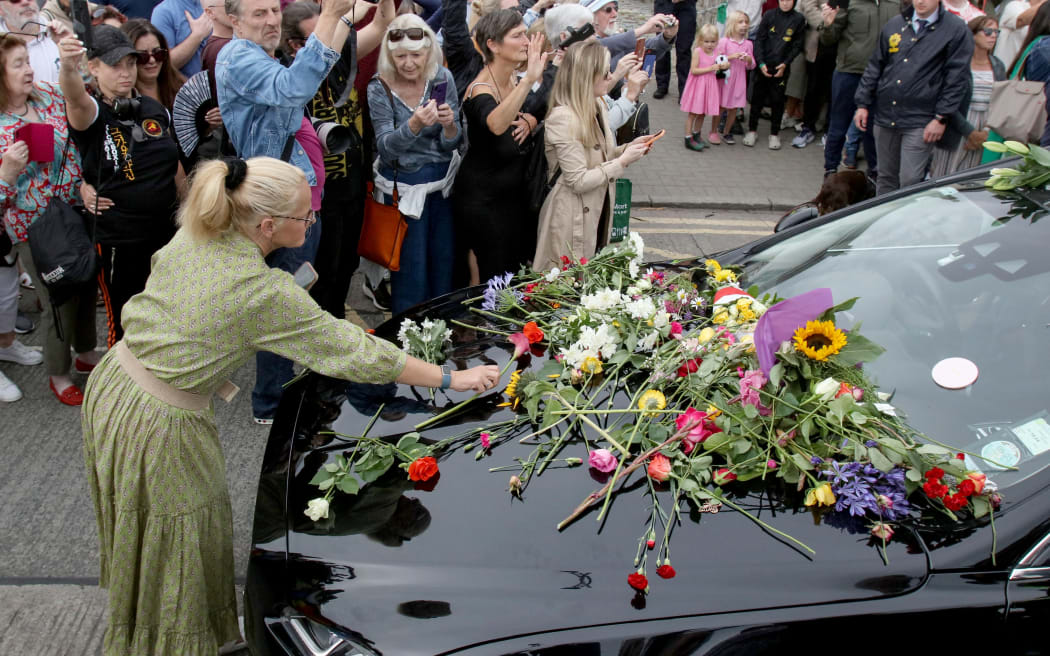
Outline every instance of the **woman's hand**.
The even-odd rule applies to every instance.
[[[99,197],[94,187],[86,182],[81,184],[80,191],[81,198],[87,211],[92,214],[99,214],[113,207],[114,203],[110,199],[103,197]]]
[[[530,38],[528,52],[528,62],[524,81],[531,87],[535,83],[541,79],[550,53],[543,50],[545,36],[540,33],[536,33]]]
[[[216,107],[208,111],[204,117],[207,124],[212,128],[219,127],[223,125],[220,108]]]
[[[639,68],[631,72],[627,78],[625,97],[632,102],[636,102],[639,95],[649,81],[649,76],[645,71]]]
[[[619,158],[622,165],[626,167],[642,158],[649,151],[650,145],[648,142],[649,137],[645,136],[636,139],[627,146]]]
[[[418,134],[424,127],[428,127],[434,124],[438,121],[438,110],[435,101],[432,99],[427,101],[424,105],[417,107],[409,121],[409,126],[414,134]]]
[[[454,125],[455,117],[454,113],[451,108],[447,103],[444,103],[436,107],[437,116],[437,120],[443,127],[451,127]]]
[[[641,67],[641,63],[633,51],[621,58],[617,64],[613,73],[613,78],[615,82],[626,77],[634,70]]]
[[[2,161],[0,161],[0,177],[9,184],[14,185],[18,177],[25,169],[28,163],[29,149],[27,144],[23,141],[14,141],[2,155]]]
[[[451,371],[451,388],[457,391],[473,391],[481,393],[493,388],[499,382],[499,368],[495,365],[482,365],[466,370]]]
[[[71,70],[77,70],[80,61],[86,50],[82,42],[74,36],[67,36],[58,43],[61,67]]]
[[[60,44],[61,40],[70,36],[74,36],[74,32],[59,21],[55,20],[52,20],[47,27],[48,32],[55,43]]]

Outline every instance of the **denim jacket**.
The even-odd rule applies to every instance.
[[[339,57],[339,53],[324,45],[312,34],[290,66],[286,67],[270,56],[257,44],[247,39],[235,38],[220,51],[216,61],[216,86],[223,122],[235,148],[242,158],[261,156],[280,158],[288,137],[298,131],[301,126],[305,107],[312,99]],[[308,157],[299,143],[292,150],[290,163],[303,170],[311,187],[318,183]]]

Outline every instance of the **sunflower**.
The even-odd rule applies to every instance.
[[[520,401],[518,394],[518,389],[519,383],[522,373],[520,370],[516,370],[511,374],[508,385],[504,391],[504,393],[510,400],[510,402],[500,404],[500,406],[510,406],[515,409],[516,409]]]
[[[846,344],[847,340],[845,333],[835,327],[833,321],[808,321],[805,326],[797,329],[794,334],[795,349],[813,360],[825,361],[832,355],[839,353]]]
[[[712,259],[705,260],[705,267],[708,272],[715,273],[722,270],[720,263],[716,260]]]
[[[638,407],[644,411],[649,411],[644,414],[655,415],[654,411],[661,410],[666,407],[666,399],[663,393],[657,390],[650,389],[642,394],[638,402]]]

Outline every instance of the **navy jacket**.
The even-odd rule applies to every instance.
[[[942,4],[939,8],[939,19],[917,36],[911,24],[914,10],[910,5],[887,23],[880,32],[878,43],[869,61],[855,95],[857,107],[874,109],[874,122],[881,127],[899,129],[924,128],[935,115],[952,116],[960,107],[970,79],[970,64],[974,48],[973,36],[963,20],[947,11]]]

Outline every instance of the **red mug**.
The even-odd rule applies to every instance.
[[[30,123],[17,130],[14,139],[24,141],[27,145],[29,150],[28,161],[45,162],[51,162],[55,159],[54,148],[54,127],[46,123]]]

